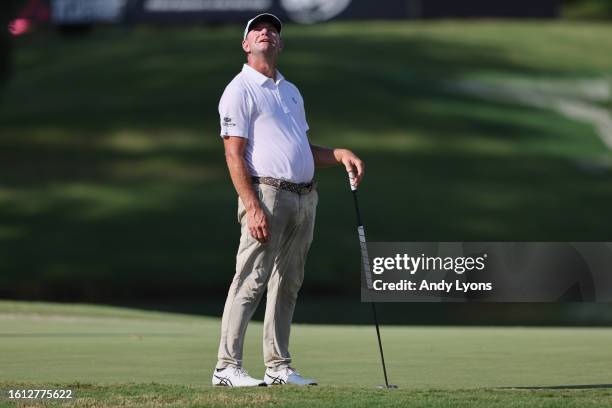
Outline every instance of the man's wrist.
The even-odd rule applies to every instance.
[[[347,149],[335,148],[333,150],[333,155],[336,162],[341,163],[342,161],[342,159]]]
[[[257,198],[254,198],[250,200],[247,200],[244,204],[247,211],[257,210],[260,209],[260,204]]]

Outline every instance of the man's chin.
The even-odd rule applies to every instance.
[[[276,47],[272,46],[267,46],[263,47],[258,47],[258,49],[256,51],[257,55],[258,54],[269,56],[272,56],[278,54],[278,50]]]

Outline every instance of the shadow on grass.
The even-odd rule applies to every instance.
[[[209,296],[224,292],[232,277],[239,232],[235,214],[236,198],[228,179],[188,183],[165,181],[123,181],[110,178],[97,181],[88,177],[60,178],[32,185],[7,190],[12,196],[0,204],[3,228],[8,232],[0,237],[0,256],[5,272],[0,279],[0,295],[66,300],[83,299],[96,300]],[[608,241],[612,225],[607,215],[612,197],[609,176],[591,177],[580,172],[567,160],[535,157],[513,158],[495,158],[446,154],[375,154],[367,151],[364,155],[369,171],[359,195],[369,241],[530,241]],[[316,231],[308,262],[304,289],[315,293],[358,293],[360,261],[350,191],[346,191],[344,175],[340,170],[320,172],[320,201]],[[94,155],[81,154],[80,161],[102,168],[114,158],[96,159]],[[213,153],[202,151],[200,157],[205,162],[216,161],[221,169],[223,161]],[[191,153],[174,159],[188,162]],[[68,166],[67,159],[58,166]]]
[[[88,337],[97,338],[114,338],[112,337],[126,338],[126,332],[114,333],[102,333],[80,332],[71,332],[69,333],[0,333],[0,338],[43,338],[47,337],[58,338]],[[147,333],[147,337],[160,338],[169,337],[167,338],[187,337],[192,336],[192,334],[170,333]],[[130,335],[134,338],[143,338],[139,335]]]
[[[612,305],[606,304],[570,303],[556,304],[534,303],[494,303],[488,304],[466,303],[376,303],[378,319],[381,325],[384,339],[384,327],[391,325],[416,325],[420,326],[457,325],[484,326],[505,326],[570,327],[612,327]],[[370,304],[361,303],[356,292],[354,296],[340,295],[322,295],[303,290],[298,299],[293,319],[294,323],[313,324],[373,325],[373,317]],[[139,300],[111,302],[115,306],[151,311],[160,311],[198,316],[222,317],[226,288],[221,295],[187,299],[167,299],[163,301]],[[262,322],[264,318],[265,295],[252,320]]]

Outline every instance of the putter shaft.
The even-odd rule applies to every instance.
[[[356,213],[358,234],[359,236],[363,266],[365,271],[369,270],[369,258],[367,251],[365,236],[365,232],[362,221],[357,196],[357,188],[354,182],[354,176],[352,172],[349,172],[349,179]],[[373,317],[375,325],[378,343],[381,359],[385,383],[385,388],[396,388],[396,386],[390,387],[389,385],[385,361],[377,316],[375,302],[370,302],[372,307]]]

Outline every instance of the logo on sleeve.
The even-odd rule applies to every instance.
[[[292,96],[291,99],[294,103],[294,104],[298,104],[298,103],[295,97]]]
[[[232,127],[237,125],[232,121],[232,119],[230,117],[224,117],[223,120],[223,126],[226,127]]]

